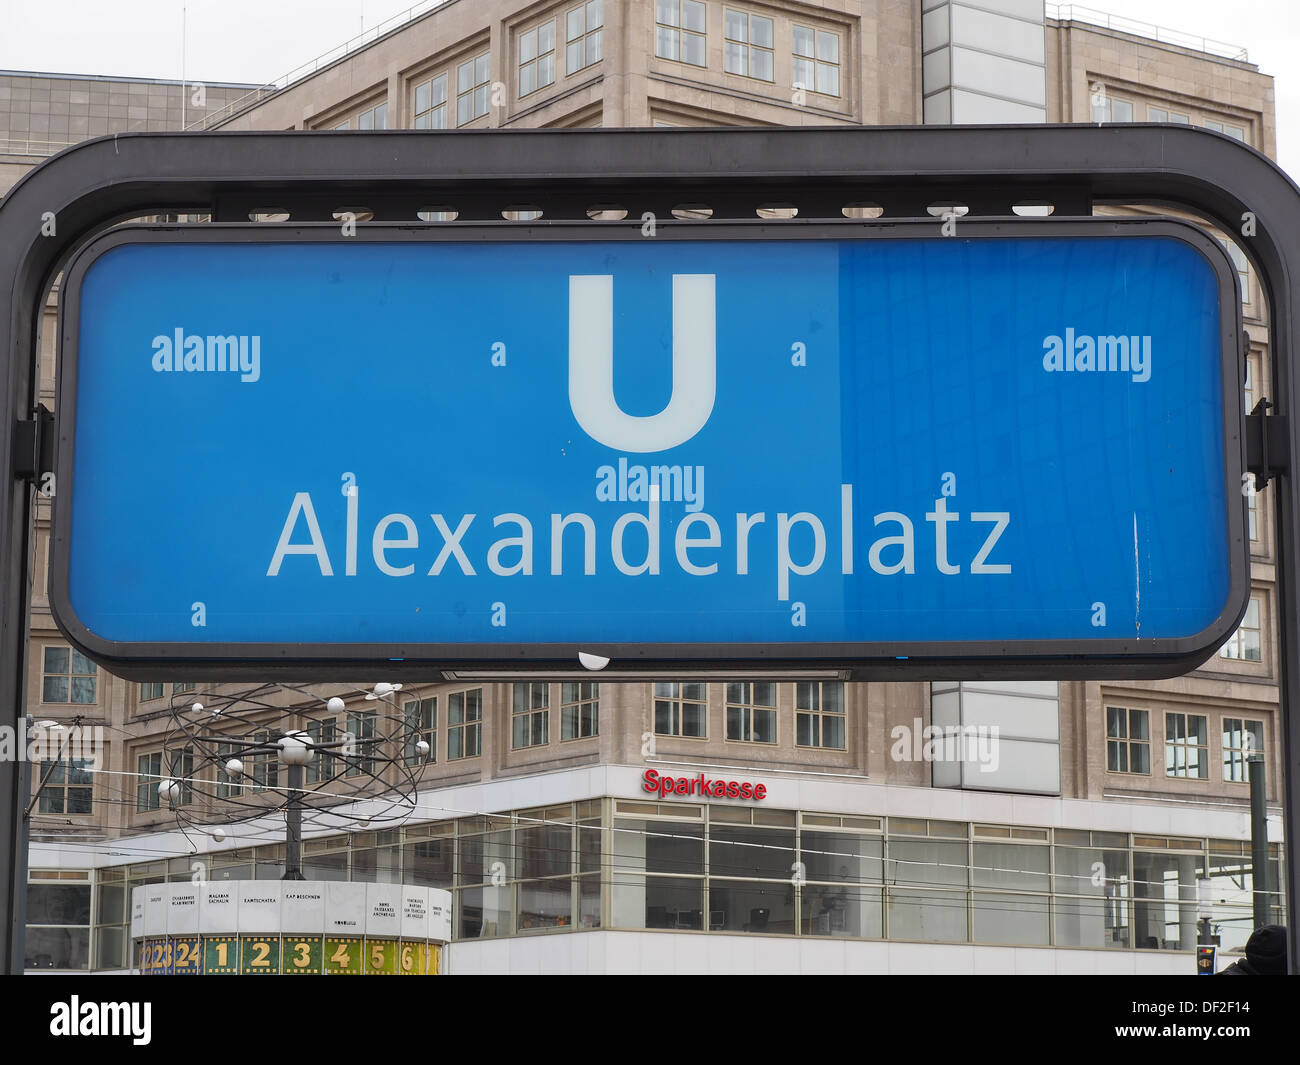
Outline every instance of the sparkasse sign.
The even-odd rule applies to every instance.
[[[936,226],[898,225],[882,236],[854,226],[668,228],[650,240],[631,227],[591,240],[591,227],[445,230],[433,236],[377,226],[344,240],[336,228],[117,230],[89,245],[69,272],[60,371],[62,425],[52,595],[56,616],[75,643],[116,669],[294,666],[300,675],[350,677],[362,670],[575,671],[581,650],[610,658],[612,671],[742,667],[776,673],[829,667],[858,677],[915,664],[932,677],[981,664],[982,675],[1108,669],[1131,675],[1180,673],[1213,652],[1236,626],[1247,596],[1237,303],[1229,260],[1205,234],[1179,222],[972,223],[945,239]]]

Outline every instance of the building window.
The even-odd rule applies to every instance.
[[[255,790],[278,787],[279,766],[278,750],[267,749],[253,753],[246,759],[245,771],[248,776],[250,789]],[[269,748],[275,744],[275,739],[269,731],[261,730],[254,734],[252,743],[256,746]]]
[[[1093,121],[1100,123],[1125,123],[1134,121],[1134,106],[1132,102],[1120,99],[1114,99],[1108,96],[1094,97],[1093,108]]]
[[[1145,710],[1106,706],[1107,730],[1107,771],[1118,773],[1149,774],[1150,768],[1149,714]]]
[[[488,113],[490,96],[490,53],[485,53],[459,65],[457,69],[457,126],[463,126]]]
[[[90,964],[90,941],[92,905],[91,884],[45,883],[29,883],[27,887],[27,920],[24,967],[33,970],[88,969]],[[88,874],[78,871],[33,871],[32,879],[51,879],[56,876],[66,879],[86,880]],[[101,891],[101,906],[106,893]]]
[[[555,49],[556,43],[555,22],[551,19],[518,36],[519,79],[519,94],[521,98],[539,89],[553,84],[555,77]]]
[[[775,744],[777,740],[776,684],[772,682],[733,682],[726,685],[726,736],[727,740]]]
[[[43,814],[87,815],[92,813],[94,759],[75,759],[66,757],[42,762],[34,766],[31,776],[34,788],[39,788],[37,812]]]
[[[443,73],[417,85],[414,92],[414,127],[418,129],[444,129],[447,125],[446,117],[447,107],[447,74]]]
[[[1241,293],[1241,303],[1250,304],[1250,282],[1248,261],[1243,251],[1235,242],[1228,240],[1223,243],[1239,277]]]
[[[1190,124],[1190,117],[1186,114],[1175,112],[1153,106],[1148,106],[1148,121],[1153,122],[1163,122],[1177,124]]]
[[[1165,734],[1166,776],[1203,779],[1208,778],[1208,726],[1206,716],[1178,713],[1166,713]]]
[[[597,736],[599,731],[599,684],[594,682],[563,682],[561,689],[561,741]]]
[[[512,730],[512,745],[515,750],[547,744],[549,740],[549,684],[544,683],[517,683],[513,685]]]
[[[798,746],[845,749],[845,718],[843,682],[800,682],[796,684],[796,742]]]
[[[794,86],[824,95],[838,97],[840,93],[840,38],[838,33],[794,25]]]
[[[656,734],[698,738],[704,738],[707,734],[707,695],[706,684],[700,683],[656,682],[654,708]]]
[[[1207,129],[1223,133],[1240,141],[1245,141],[1245,129],[1241,126],[1210,120],[1206,120],[1205,125]]]
[[[1260,602],[1257,597],[1251,597],[1243,619],[1238,628],[1220,650],[1220,657],[1224,659],[1257,662],[1261,661],[1261,639]]]
[[[436,762],[437,736],[437,697],[409,701],[404,704],[406,728],[406,765]],[[428,744],[428,751],[422,754],[415,747],[421,740]]]
[[[90,660],[75,650],[61,646],[46,646],[43,653],[44,675],[43,680],[42,701],[50,703],[94,704],[97,699],[96,667]]]
[[[772,19],[726,8],[725,13],[725,57],[724,64],[726,72],[770,82],[774,81],[773,42],[773,23]]]
[[[349,713],[347,731],[355,745],[355,753],[347,758],[346,777],[354,777],[362,775],[373,776],[375,773],[376,759],[374,754],[377,724],[377,714],[373,710]]]
[[[140,701],[147,701],[162,698],[164,693],[164,686],[163,682],[144,682],[140,684]]]
[[[364,131],[369,130],[387,130],[387,105],[385,101],[363,112],[357,118],[357,129]]]
[[[188,682],[178,682],[172,684],[172,691],[173,695],[195,692],[198,689],[196,683]]]
[[[192,783],[194,760],[193,748],[186,748],[169,751],[153,751],[137,757],[137,783],[136,808],[137,812],[157,810],[163,807],[158,785],[164,779],[163,766],[167,767],[166,778],[175,781],[180,787],[175,805],[187,805],[193,801]]]
[[[1222,738],[1224,780],[1232,782],[1249,782],[1247,760],[1250,755],[1264,753],[1264,722],[1255,720],[1230,718],[1223,718]]]
[[[337,748],[327,747],[339,741],[337,721],[332,718],[308,721],[306,728],[309,742],[315,748],[325,746],[329,749],[316,749],[305,769],[304,779],[306,784],[317,784],[332,781],[338,774],[337,759]]]
[[[222,799],[233,798],[241,796],[243,792],[242,776],[238,778],[232,776],[226,772],[226,765],[235,756],[236,746],[230,743],[219,743],[217,747],[217,759],[216,790],[217,798]]]
[[[590,0],[570,10],[566,16],[566,65],[568,74],[572,74],[598,62],[603,58],[603,0]]]
[[[481,752],[482,689],[474,689],[469,691],[454,693],[448,697],[448,758],[452,760],[478,756]]]
[[[707,66],[706,29],[706,4],[697,0],[656,0],[656,57],[664,59],[678,61],[702,67]]]

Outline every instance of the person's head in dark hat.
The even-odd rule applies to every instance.
[[[1285,975],[1287,971],[1287,948],[1286,931],[1283,926],[1274,924],[1260,927],[1253,932],[1245,945],[1244,952],[1250,965],[1258,974],[1273,975]]]

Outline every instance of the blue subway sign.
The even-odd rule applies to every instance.
[[[1211,238],[1182,223],[1101,221],[936,225],[662,226],[656,236],[617,226],[364,228],[120,228],[88,246],[68,272],[59,369],[60,446],[50,592],[56,618],[77,646],[119,671],[231,676],[290,671],[306,678],[580,671],[579,652],[610,660],[607,675],[723,670],[776,674],[1048,676],[1177,674],[1204,660],[1233,632],[1248,595],[1238,305],[1231,263]]]

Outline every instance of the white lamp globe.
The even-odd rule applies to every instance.
[[[178,799],[180,794],[180,786],[175,780],[169,779],[165,779],[160,781],[157,788],[160,801],[165,802],[170,804]]]
[[[415,744],[415,749],[420,756],[427,755],[430,749],[430,745],[427,741],[421,740]]]
[[[304,732],[294,731],[285,734],[279,741],[280,753],[280,760],[287,765],[306,765],[311,761],[313,754],[308,737]]]
[[[218,842],[222,842],[226,839],[226,834],[224,830],[220,828],[215,828],[211,834],[214,841]]]
[[[336,696],[329,699],[327,703],[327,708],[330,713],[341,713],[345,708],[345,704],[343,700]]]
[[[244,769],[242,761],[237,758],[231,758],[225,765],[225,773],[232,778],[237,778],[243,775]]]
[[[204,708],[203,703],[195,701],[192,705],[191,710],[196,713],[202,712]]]

